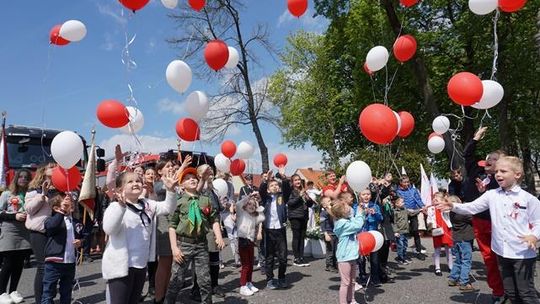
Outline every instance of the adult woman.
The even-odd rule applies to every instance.
[[[31,171],[23,169],[16,172],[14,177],[7,191],[3,192],[0,196],[0,220],[2,223],[2,228],[0,234],[0,253],[3,257],[3,266],[0,272],[0,304],[9,303],[19,303],[23,301],[21,294],[16,290],[23,270],[26,253],[31,249],[29,233],[24,224],[26,219],[25,204],[25,197],[31,177]],[[9,294],[6,292],[8,283],[10,283],[9,290]]]
[[[52,211],[48,201],[51,196],[55,191],[51,187],[51,181],[52,171],[54,167],[54,163],[50,163],[40,166],[37,170],[35,176],[29,184],[29,189],[25,198],[25,207],[27,215],[25,225],[30,233],[30,241],[37,265],[36,274],[34,280],[34,296],[36,303],[41,303],[41,298],[43,285],[44,263],[45,246],[47,238],[44,225],[46,218],[50,216]]]
[[[304,239],[306,234],[308,215],[308,207],[311,207],[314,203],[312,199],[307,194],[303,186],[303,182],[299,175],[295,174],[291,176],[292,192],[287,202],[288,212],[288,217],[291,225],[292,235],[293,233],[292,245],[294,257],[293,265],[302,267],[309,266],[309,264],[304,262],[303,258],[304,246]]]

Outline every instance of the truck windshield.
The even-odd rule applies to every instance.
[[[20,168],[35,168],[39,165],[48,162],[54,162],[50,150],[52,139],[43,139],[43,144],[41,138],[35,138],[20,136],[9,136],[7,139],[7,145],[9,165],[10,167],[15,169]]]

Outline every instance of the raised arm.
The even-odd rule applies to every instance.
[[[469,215],[467,214],[472,215],[477,214],[486,210],[489,209],[489,204],[491,193],[497,190],[492,190],[485,193],[475,200],[473,202],[460,204],[453,204],[449,202],[448,203],[451,208],[451,212],[452,211],[459,214]]]

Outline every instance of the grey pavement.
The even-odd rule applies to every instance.
[[[427,257],[424,262],[412,256],[413,263],[405,266],[399,266],[394,262],[395,252],[390,252],[389,265],[394,271],[395,282],[383,285],[378,288],[370,287],[355,293],[356,301],[360,303],[408,303],[412,304],[429,303],[491,303],[490,291],[487,286],[485,269],[479,252],[473,252],[473,269],[471,273],[477,281],[472,284],[479,292],[462,293],[455,287],[447,287],[447,277],[446,257],[441,257],[441,261],[443,273],[442,277],[435,276],[431,256],[433,250],[431,238],[422,238],[422,244],[428,248]],[[251,297],[243,297],[238,293],[239,285],[239,268],[228,266],[221,270],[219,283],[227,293],[225,298],[213,297],[215,303],[338,303],[338,294],[340,279],[337,273],[325,272],[324,259],[313,260],[308,259],[312,266],[306,267],[300,267],[292,266],[292,253],[290,253],[287,271],[287,277],[290,287],[284,290],[265,290],[265,277],[261,275],[260,271],[254,271],[253,277],[254,285],[261,290]],[[91,263],[85,263],[77,269],[77,277],[81,288],[73,293],[76,303],[105,303],[105,283],[101,276],[101,264],[99,258]],[[25,269],[18,289],[25,298],[26,303],[33,303],[33,281],[35,268]],[[223,250],[223,255],[226,265],[232,265],[230,246]],[[188,300],[190,292],[188,287],[179,298],[178,303],[195,303]],[[540,289],[539,278],[535,276],[536,290]],[[153,303],[148,297],[144,303]],[[537,263],[536,273],[538,273],[539,263]],[[289,232],[289,246],[291,236]]]

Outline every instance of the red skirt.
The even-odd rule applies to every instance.
[[[433,236],[433,244],[434,248],[440,248],[444,246],[452,247],[453,245],[452,234],[452,230],[446,224],[442,217],[441,211],[437,209],[436,208],[435,214],[435,218],[437,226],[443,228],[444,234],[439,236]]]

